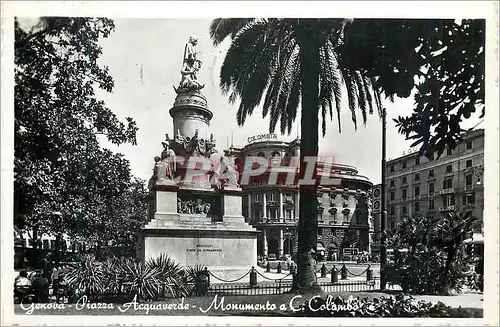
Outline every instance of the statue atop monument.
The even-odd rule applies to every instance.
[[[194,36],[190,36],[188,43],[186,43],[184,52],[182,69],[181,70],[181,80],[178,88],[173,87],[177,94],[181,93],[185,93],[193,91],[198,91],[202,89],[205,85],[200,84],[197,78],[197,72],[201,69],[202,61],[198,57],[198,53],[196,50],[196,46],[198,42],[197,38]]]

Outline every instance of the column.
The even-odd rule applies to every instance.
[[[267,217],[267,194],[265,191],[263,194],[263,218],[266,219]]]
[[[253,222],[252,216],[251,213],[251,193],[248,194],[247,210],[247,214],[248,216],[247,221],[249,222]]]
[[[268,243],[266,230],[265,226],[262,231],[263,235],[263,241],[264,253],[263,253],[267,258],[268,254]]]
[[[280,200],[279,198],[280,212],[280,222],[283,222],[284,218],[283,209],[283,193],[281,189],[279,192]]]
[[[280,228],[279,233],[279,241],[278,250],[279,260],[283,255],[283,229]]]

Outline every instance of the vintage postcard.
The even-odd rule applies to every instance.
[[[498,325],[498,4],[489,2],[26,2],[2,1],[2,62],[1,148],[2,198],[1,305],[2,325],[284,325]]]

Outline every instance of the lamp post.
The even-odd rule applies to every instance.
[[[482,212],[481,212],[484,217],[484,186],[482,180],[481,182],[481,178],[484,172],[484,170],[482,166],[480,166],[476,168],[474,174],[476,175],[477,179],[476,185],[480,187],[483,186],[483,191],[482,193],[483,195],[481,207]],[[481,221],[481,226],[480,231],[482,234],[483,230],[483,224],[484,218],[482,222]]]
[[[385,290],[386,286],[386,250],[385,241],[386,205],[385,201],[386,193],[386,110],[384,107],[382,110],[382,147],[381,188],[381,210],[380,215],[381,219],[380,224],[381,234],[380,243],[380,286],[381,290]]]

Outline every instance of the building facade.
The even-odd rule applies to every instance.
[[[289,255],[293,257],[297,250],[297,229],[299,214],[299,193],[298,178],[293,180],[287,179],[287,171],[296,169],[290,165],[290,158],[299,156],[300,139],[289,142],[281,142],[272,137],[265,140],[257,140],[249,138],[250,143],[241,148],[231,147],[226,153],[236,157],[236,161],[239,167],[243,167],[245,158],[249,156],[265,157],[270,167],[280,166],[282,173],[277,174],[275,183],[270,173],[266,173],[251,179],[247,185],[242,185],[244,193],[243,212],[248,222],[261,232],[257,241],[258,255],[263,256],[280,258],[284,255]],[[317,197],[319,203],[318,218],[318,239],[317,250],[328,260],[339,260],[343,255],[355,254],[362,251],[370,252],[369,235],[372,223],[370,202],[369,195],[372,184],[366,177],[359,175],[356,167],[339,164],[330,164],[319,162],[318,179],[326,174],[331,178],[340,181],[334,186],[319,186]]]
[[[415,152],[388,161],[386,168],[387,173],[386,188],[387,214],[386,229],[394,229],[404,217],[419,214],[436,217],[450,211],[463,212],[470,211],[479,220],[474,232],[481,232],[483,227],[484,193],[483,183],[484,151],[484,129],[479,129],[468,132],[462,136],[463,139],[454,150],[447,148],[440,158],[431,161]],[[379,241],[380,223],[380,217],[378,213],[375,217],[375,242]]]

